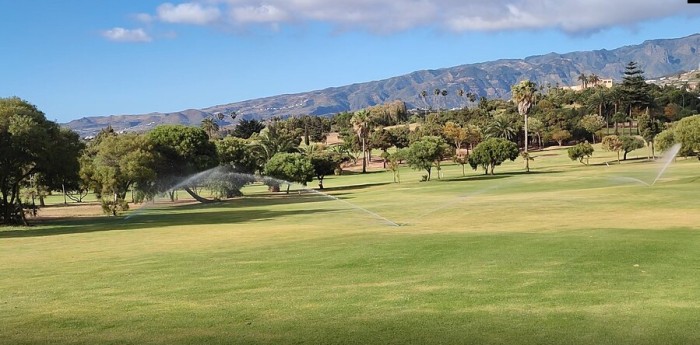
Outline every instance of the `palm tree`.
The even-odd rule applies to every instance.
[[[426,90],[422,90],[420,94],[420,97],[423,101],[426,107],[426,110],[429,110],[430,106],[428,103],[427,98],[428,92]]]
[[[212,118],[208,117],[204,119],[203,119],[201,123],[201,127],[205,130],[210,138],[212,138],[212,133],[217,131],[219,130],[219,126]]]
[[[489,137],[504,138],[502,139],[512,140],[517,134],[517,129],[512,118],[503,114],[498,114],[493,117],[492,121],[488,123],[485,130],[485,134]]]
[[[592,84],[593,86],[597,86],[598,84],[601,80],[596,74],[592,74],[588,76],[588,82]]]
[[[512,87],[512,96],[518,107],[518,113],[522,116],[524,116],[524,154],[526,171],[529,172],[528,138],[528,115],[538,92],[536,84],[528,80],[524,80]]]
[[[459,100],[460,105],[462,105],[464,104],[462,100],[463,96],[464,98],[465,92],[463,89],[459,89],[457,92],[458,97],[459,95],[460,102]],[[462,107],[463,109],[463,106]]]
[[[447,109],[447,105],[446,98],[448,94],[448,92],[446,89],[441,91],[441,95],[443,96],[443,105],[445,109]]]
[[[584,73],[582,73],[578,76],[578,80],[581,81],[582,89],[583,89],[587,88],[588,78]]]
[[[600,88],[590,96],[589,100],[591,103],[591,105],[597,105],[598,115],[603,117],[603,108],[608,102],[608,94],[607,89]],[[606,131],[609,127],[608,120],[606,115]]]
[[[367,160],[366,149],[366,140],[369,134],[370,122],[369,112],[366,110],[360,110],[353,115],[350,121],[356,134],[361,143],[361,149],[363,157],[363,163],[362,172],[366,173]]]
[[[437,88],[433,90],[433,102],[437,108],[438,113],[440,109],[439,110],[438,98],[441,94],[441,90],[438,88]]]

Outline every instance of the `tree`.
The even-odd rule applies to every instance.
[[[621,149],[623,152],[623,160],[627,160],[627,154],[630,152],[644,147],[644,141],[640,137],[634,136],[621,136],[620,139],[622,143],[622,147]]]
[[[538,146],[541,150],[543,147],[542,136],[544,135],[545,131],[545,126],[543,122],[539,119],[537,118],[530,118],[528,121],[529,131],[535,135],[537,136],[538,144]]]
[[[658,135],[659,146],[661,150],[667,150],[676,143],[680,143],[681,147],[679,154],[683,156],[696,156],[700,157],[700,115],[696,115],[684,118],[679,121],[670,129],[664,131]]]
[[[602,141],[602,148],[608,151],[617,152],[617,157],[618,165],[620,162],[620,151],[622,150],[622,146],[623,144],[621,139],[616,135],[611,135],[604,137]]]
[[[578,80],[581,81],[581,89],[583,89],[587,88],[588,78],[584,73],[582,73],[578,76]]]
[[[595,137],[595,133],[601,130],[605,125],[605,120],[602,116],[594,114],[585,115],[579,122],[580,126],[592,135],[592,141],[594,145],[596,142]]]
[[[217,122],[212,118],[211,117],[207,117],[201,121],[201,128],[207,133],[209,138],[213,138],[213,133],[217,132],[219,130],[219,126]]]
[[[603,117],[603,108],[607,105],[608,101],[609,94],[608,89],[603,88],[599,88],[588,98],[588,102],[597,109],[597,115]],[[605,122],[604,126],[608,127],[607,117],[604,117],[604,122]]]
[[[467,130],[463,128],[457,124],[449,120],[443,127],[443,133],[446,138],[451,141],[454,147],[458,150],[462,148],[462,144],[467,140],[468,135]]]
[[[524,80],[511,87],[514,102],[517,104],[519,114],[524,117],[524,155],[528,158],[528,115],[537,95],[537,85],[529,80]],[[529,172],[529,159],[525,159],[525,163],[526,171]]]
[[[594,149],[591,144],[587,142],[577,144],[577,145],[570,147],[567,151],[568,155],[571,160],[577,160],[583,164],[588,166],[588,160],[593,155]]]
[[[427,99],[428,93],[426,90],[422,90],[420,94],[419,95],[420,97],[423,101],[426,107],[426,110],[430,110],[431,107],[430,106],[428,103]]]
[[[301,138],[298,132],[289,130],[283,126],[278,122],[272,122],[256,136],[251,137],[253,151],[257,157],[260,166],[264,166],[267,161],[273,156],[278,153],[290,153],[299,152],[299,146],[301,142]]]
[[[507,114],[503,113],[504,114],[498,114],[493,117],[492,121],[488,123],[485,132],[488,137],[502,138],[504,139],[511,140],[515,138],[517,134],[517,129],[516,124],[513,118]]]
[[[639,108],[648,107],[651,105],[652,101],[648,85],[645,80],[644,73],[635,61],[631,61],[626,65],[621,86],[621,90],[628,105],[629,105],[628,112],[628,117],[632,119],[632,111],[634,107]]]
[[[62,131],[56,123],[47,120],[44,114],[33,105],[26,101],[16,97],[0,98],[0,224],[26,224],[20,192],[21,187],[28,182],[30,177],[36,174],[41,174],[51,179],[50,185],[74,173],[75,166],[71,163],[77,158],[73,149],[64,146],[76,146],[80,144],[74,142],[75,136]],[[60,166],[59,158],[67,158],[66,166]]]
[[[254,119],[251,120],[241,119],[231,133],[231,135],[241,138],[246,139],[250,138],[254,133],[259,133],[266,127],[263,123],[259,121]]]
[[[351,123],[353,127],[354,131],[358,138],[361,144],[362,157],[363,163],[362,169],[362,173],[366,173],[367,161],[366,148],[366,144],[367,138],[369,134],[370,128],[370,121],[369,114],[366,110],[362,110],[355,113],[351,119]]]
[[[597,86],[600,81],[600,77],[595,74],[590,74],[587,79],[589,79],[586,81],[594,86]]]
[[[291,183],[299,183],[306,187],[307,183],[312,181],[314,174],[314,168],[309,158],[304,156],[300,153],[287,153],[281,152],[276,154],[265,164],[264,173],[267,176],[280,180],[288,184],[287,193],[289,193],[289,188]],[[280,181],[275,182],[280,183]]]
[[[131,187],[138,187],[142,190],[148,191],[156,179],[156,172],[154,168],[156,157],[153,152],[153,146],[147,136],[137,134],[107,135],[94,148],[95,154],[94,159],[90,161],[92,173],[91,177],[100,188],[99,193],[104,211],[115,216],[122,211],[128,210],[128,205],[125,199],[126,194]]]
[[[411,144],[406,152],[406,159],[409,166],[414,169],[419,170],[424,170],[428,173],[427,180],[429,181],[431,177],[431,171],[434,164],[438,169],[438,175],[440,168],[440,161],[448,155],[449,151],[449,147],[441,137],[435,136],[425,136]]]
[[[387,152],[382,154],[384,158],[389,164],[389,168],[393,174],[393,183],[400,183],[400,172],[399,170],[401,162],[406,159],[407,149],[403,149],[399,149],[392,153]]]
[[[242,138],[230,136],[215,142],[217,155],[220,165],[227,165],[233,167],[234,171],[247,174],[253,174],[262,168],[254,155],[253,148],[250,142]]]
[[[319,189],[324,190],[323,181],[325,176],[333,174],[347,158],[347,157],[339,153],[330,151],[315,151],[309,156],[313,169],[315,175],[319,182]]]
[[[465,165],[469,164],[469,155],[462,152],[457,152],[453,157],[453,161],[456,163],[460,164],[462,168],[462,176],[465,176]]]
[[[408,147],[410,143],[409,140],[409,135],[410,131],[409,126],[405,125],[406,126],[399,126],[391,128],[388,130],[391,137],[391,144],[399,149],[403,148]]]
[[[517,145],[510,141],[500,138],[489,138],[477,145],[469,156],[469,164],[475,171],[480,165],[484,170],[486,174],[494,175],[494,168],[509,158],[512,162],[518,157],[519,153]]]
[[[379,149],[385,152],[392,146],[392,137],[388,130],[380,129],[373,132],[370,137],[370,147],[375,149]],[[384,168],[386,168],[386,160],[384,160]]]
[[[189,176],[218,166],[218,160],[215,143],[211,142],[203,129],[181,125],[159,125],[147,134],[158,160],[156,167],[157,179],[156,188],[158,192],[172,191],[173,187],[184,180]],[[184,185],[185,191],[198,201],[203,202],[209,201],[194,193],[195,185]],[[171,200],[173,195],[171,192]]]
[[[660,121],[654,118],[647,112],[638,118],[638,128],[641,136],[648,144],[650,148],[651,158],[655,157],[654,139],[662,130],[662,125]]]
[[[555,128],[551,133],[551,138],[557,142],[560,147],[564,144],[562,143],[571,139],[571,133],[567,130],[559,128]]]
[[[82,184],[79,176],[80,166],[79,158],[85,148],[85,144],[81,142],[78,134],[66,128],[60,128],[58,135],[53,143],[52,152],[49,157],[51,169],[47,169],[40,173],[37,182],[48,190],[62,190],[64,197],[64,203],[66,203],[66,197],[76,201],[82,201],[82,198],[87,194],[87,190],[86,186]],[[43,198],[41,198],[41,205],[43,206]]]

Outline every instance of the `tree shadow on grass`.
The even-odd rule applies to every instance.
[[[317,190],[320,192],[332,192],[330,193],[337,191],[349,191],[363,189],[372,187],[392,184],[392,182],[379,182],[375,183],[371,183],[352,185],[333,187],[327,187],[322,190]],[[334,192],[333,196],[337,195]]]
[[[256,208],[256,206],[272,206],[259,198],[252,198],[247,205],[238,205],[226,202],[211,204],[196,204],[175,206],[159,205],[153,208],[136,211],[128,216],[112,217],[92,217],[70,218],[59,220],[53,220],[42,222],[37,226],[14,230],[0,231],[0,239],[6,238],[36,237],[71,234],[110,231],[139,230],[172,226],[199,226],[243,223],[253,221],[263,221],[292,216],[333,212],[333,209],[274,210]],[[271,200],[278,205],[301,201],[281,198],[278,200]],[[314,197],[320,201],[325,201],[318,197]],[[197,227],[193,227],[193,231],[197,231]]]
[[[526,175],[530,175],[553,174],[560,173],[563,171],[553,170],[549,170],[547,171],[515,172],[501,173],[497,173],[494,175],[475,175],[454,177],[431,180],[432,181],[452,182],[455,181],[479,181],[496,180],[510,178],[515,176]]]

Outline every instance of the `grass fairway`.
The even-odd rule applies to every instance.
[[[648,186],[661,166],[638,159],[618,165],[599,149],[588,167],[569,161],[563,149],[537,153],[530,175],[522,173],[522,160],[497,167],[494,177],[470,171],[463,178],[460,166],[447,166],[444,179],[417,183],[423,173],[401,170],[402,184],[393,184],[389,171],[327,178],[328,193],[348,203],[313,194],[268,195],[259,187],[246,188],[247,198],[211,205],[151,206],[134,212],[128,219],[104,217],[53,222],[29,228],[0,229],[0,343],[89,344],[259,343],[354,344],[460,343],[475,344],[700,344],[700,173],[700,164],[695,160],[678,159],[654,186]]]

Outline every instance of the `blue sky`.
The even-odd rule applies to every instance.
[[[433,69],[506,58],[516,58],[549,53],[610,48],[639,43],[648,39],[681,37],[700,32],[700,5],[688,5],[685,0],[490,0],[414,0],[392,1],[366,0],[192,0],[188,1],[120,0],[0,0],[0,97],[18,96],[38,106],[50,119],[65,122],[87,116],[165,112],[204,107],[281,94],[302,92],[386,78],[424,69]]]

